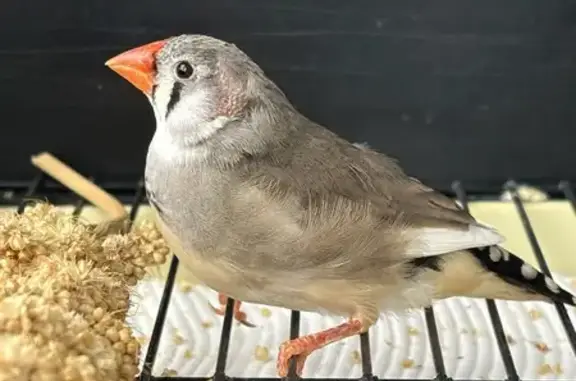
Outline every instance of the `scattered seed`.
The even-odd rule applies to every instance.
[[[535,309],[531,309],[529,312],[529,314],[530,318],[534,321],[539,319],[542,318],[543,314],[540,310]]]
[[[178,375],[177,371],[172,369],[166,368],[165,368],[162,373],[161,376],[164,377],[175,377]]]
[[[360,351],[356,350],[355,350],[351,352],[351,362],[354,364],[361,364],[361,355]]]
[[[415,364],[414,360],[410,359],[405,359],[401,362],[401,366],[405,369],[408,369],[413,368]]]
[[[540,375],[546,375],[554,373],[554,371],[550,364],[545,363],[545,364],[540,365],[537,370],[537,373]]]
[[[268,308],[264,307],[260,310],[262,316],[267,318],[271,316],[272,315],[272,311]]]
[[[543,353],[546,353],[550,351],[550,348],[545,343],[541,342],[535,342],[534,345],[537,350]]]
[[[188,293],[192,291],[194,287],[193,286],[193,285],[187,282],[182,282],[179,286],[180,291],[184,293]]]
[[[182,336],[175,332],[172,338],[173,344],[178,345],[184,344],[185,340]]]
[[[419,335],[419,330],[415,327],[409,327],[408,330],[408,335],[411,336],[415,336]]]
[[[555,364],[553,368],[554,368],[554,372],[558,375],[562,375],[563,373],[563,369],[561,364],[560,363],[556,363],[558,364]]]
[[[203,328],[211,328],[213,326],[213,322],[209,321],[204,321],[200,323]]]
[[[264,362],[269,361],[270,357],[269,355],[269,351],[267,347],[259,345],[255,347],[254,355],[256,360],[259,361]]]

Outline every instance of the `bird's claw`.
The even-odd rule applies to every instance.
[[[280,346],[277,361],[277,372],[280,377],[287,377],[290,366],[290,359],[294,357],[296,361],[296,375],[300,377],[302,373],[307,357],[314,351],[328,344],[359,333],[363,330],[363,324],[361,320],[355,319],[351,320],[336,327],[332,328],[316,333],[286,341]]]
[[[247,320],[247,316],[245,312],[241,311],[240,306],[241,308],[241,302],[235,300],[234,303],[233,313],[234,319],[243,325],[252,328],[257,326]],[[216,314],[219,315],[224,316],[226,311],[227,299],[228,299],[225,295],[219,294],[219,299],[220,307],[215,307],[211,304],[209,304]]]
[[[309,350],[305,342],[296,339],[287,341],[281,344],[277,360],[277,372],[280,377],[287,377],[290,367],[290,361],[292,357],[295,357],[296,365],[296,374],[299,378],[302,375],[303,369],[307,358],[314,349]]]

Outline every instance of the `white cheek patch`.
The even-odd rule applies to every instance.
[[[180,99],[176,104],[168,116],[166,123],[172,126],[180,126],[184,125],[189,126],[195,126],[206,121],[211,117],[210,112],[212,108],[212,105],[210,101],[210,95],[208,91],[203,89],[198,89],[192,92],[188,92],[182,91]]]
[[[152,98],[150,98],[150,102],[153,104],[153,108],[157,123],[157,125],[163,123],[170,97],[172,86],[172,82],[164,79],[160,78],[156,87]]]

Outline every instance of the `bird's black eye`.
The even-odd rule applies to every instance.
[[[180,61],[182,62],[177,63],[175,67],[175,72],[178,78],[183,79],[187,79],[191,77],[194,71],[194,70],[192,66],[189,62],[185,61]]]

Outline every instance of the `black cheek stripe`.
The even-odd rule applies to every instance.
[[[182,89],[183,89],[183,85],[181,82],[175,81],[171,90],[169,101],[168,101],[166,110],[165,119],[167,118],[170,113],[174,108],[176,104],[180,101]]]
[[[158,84],[154,84],[152,87],[151,92],[151,97],[154,101],[155,97],[155,94],[158,86],[156,85]]]

